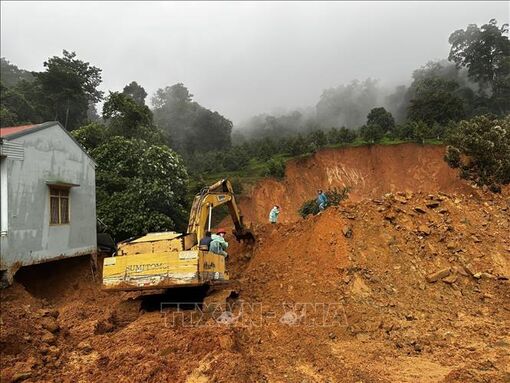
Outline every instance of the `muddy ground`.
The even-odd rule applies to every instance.
[[[250,247],[231,241],[229,267],[232,277],[238,281],[238,291],[223,308],[205,304],[196,307],[192,302],[203,302],[204,292],[198,289],[168,292],[153,296],[141,296],[136,293],[107,293],[100,290],[100,273],[93,270],[88,259],[80,258],[20,270],[13,286],[1,292],[1,381],[52,382],[435,382],[510,382],[510,199],[507,192],[497,196],[468,186],[435,159],[429,169],[431,174],[443,174],[445,180],[424,186],[415,179],[416,187],[398,189],[397,175],[388,175],[387,190],[362,192],[366,181],[356,189],[359,196],[308,219],[287,217],[282,224],[270,225],[254,217],[257,243]],[[247,209],[264,185],[259,185],[243,207]],[[293,206],[301,196],[295,192],[288,206]],[[337,166],[347,166],[337,158]],[[171,302],[189,302],[178,306]]]

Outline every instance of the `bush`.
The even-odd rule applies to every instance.
[[[348,194],[351,188],[348,187],[344,187],[339,190],[336,188],[331,189],[325,192],[328,199],[328,203],[327,207],[332,206],[339,206],[340,202],[348,198]],[[298,211],[299,214],[304,218],[310,214],[315,215],[319,213],[319,208],[315,198],[304,202]]]
[[[285,174],[285,163],[286,162],[281,159],[274,159],[274,158],[269,161],[268,161],[267,165],[266,176],[272,176],[278,178],[283,178]]]
[[[365,142],[373,144],[379,141],[383,138],[385,132],[384,131],[379,125],[365,125],[360,128],[360,135],[361,137]]]
[[[244,150],[240,147],[234,147],[224,153],[222,164],[224,169],[228,171],[235,171],[243,169],[249,164],[250,159]]]
[[[287,151],[291,156],[295,156],[303,154],[308,152],[309,151],[309,147],[306,141],[301,134],[298,134],[297,136],[290,139],[288,145]]]
[[[472,181],[481,186],[486,185],[494,192],[499,192],[502,185],[510,183],[510,116],[498,120],[485,116],[478,116],[470,120],[459,122],[452,130],[447,140],[447,148],[445,159],[450,167],[459,169],[461,177]]]
[[[81,127],[71,132],[72,136],[83,146],[88,150],[92,150],[100,145],[107,139],[108,135],[107,129],[104,125],[97,123],[91,123]]]

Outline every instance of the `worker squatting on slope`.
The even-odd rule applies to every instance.
[[[278,217],[279,213],[280,213],[278,205],[274,205],[269,214],[269,222],[272,224],[276,224]]]
[[[211,252],[225,256],[225,257],[228,256],[226,250],[228,247],[228,243],[224,238],[224,237],[226,233],[225,229],[218,229],[217,234],[212,234],[212,240],[209,245],[209,249]]]
[[[322,211],[326,208],[328,201],[327,197],[324,192],[320,189],[318,190],[317,203],[320,211]]]

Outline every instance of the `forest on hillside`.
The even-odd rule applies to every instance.
[[[412,82],[389,91],[381,88],[374,79],[355,80],[325,89],[314,107],[278,115],[257,115],[235,127],[227,117],[194,101],[192,92],[182,83],[161,87],[150,98],[141,84],[133,80],[121,90],[111,90],[106,94],[99,90],[102,79],[101,69],[80,59],[75,52],[64,50],[62,55],[47,58],[42,72],[32,72],[19,68],[5,58],[1,58],[0,119],[2,127],[58,120],[86,148],[96,161],[98,217],[106,227],[114,228],[117,240],[145,232],[184,228],[191,196],[218,174],[243,174],[247,168],[256,169],[256,174],[283,177],[286,158],[312,153],[322,147],[411,141],[420,143],[444,142],[450,145],[446,157],[450,166],[459,168],[462,176],[498,191],[499,185],[510,182],[510,131],[508,115],[510,111],[510,44],[507,24],[499,25],[495,19],[481,26],[472,24],[449,35],[450,55],[441,61],[426,63],[412,73]],[[468,163],[461,161],[464,154],[474,159]],[[103,110],[96,110],[99,102]]]

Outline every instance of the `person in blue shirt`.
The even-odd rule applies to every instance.
[[[324,192],[320,189],[318,191],[317,200],[317,204],[319,208],[320,211],[322,211],[326,208],[328,201],[327,197]]]
[[[278,204],[277,206],[276,204],[271,210],[269,214],[269,222],[272,224],[276,224],[278,217],[279,213],[280,213]]]
[[[211,233],[210,231],[206,231],[205,236],[200,240],[199,244],[200,248],[203,248],[203,250],[209,250],[209,247],[212,240]]]

